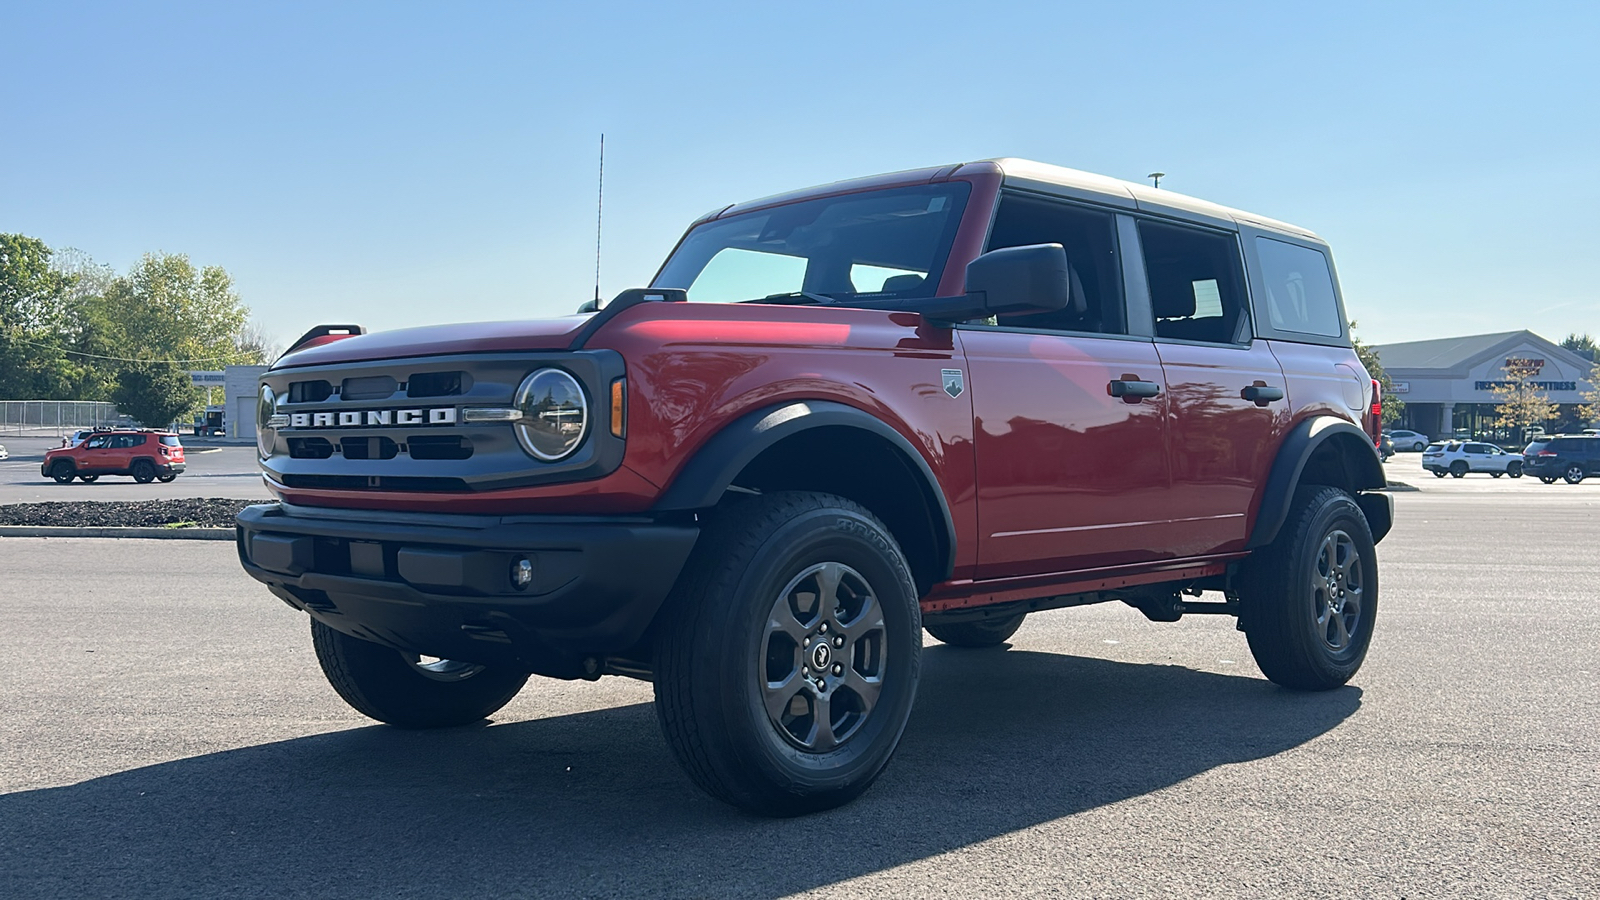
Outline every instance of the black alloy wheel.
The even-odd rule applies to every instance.
[[[890,531],[866,509],[845,498],[816,492],[777,492],[735,501],[714,513],[668,600],[656,619],[655,703],[663,733],[676,759],[695,783],[719,800],[765,816],[793,816],[836,807],[862,794],[884,770],[902,735],[915,698],[921,645],[920,607],[907,564]]]
[[[512,700],[528,680],[527,673],[444,659],[428,658],[350,636],[312,619],[313,649],[330,686],[355,710],[374,719],[403,728],[424,729],[459,726],[481,721]]]
[[[141,459],[135,461],[131,469],[130,473],[136,482],[143,484],[151,483],[157,476],[157,471],[154,465],[147,460]]]
[[[1311,485],[1297,490],[1291,515],[1276,540],[1247,559],[1240,575],[1241,624],[1260,669],[1274,683],[1301,690],[1328,690],[1345,684],[1359,670],[1371,641],[1378,602],[1378,577],[1374,544],[1366,518],[1351,496],[1339,488]]]
[[[68,460],[57,460],[50,468],[50,477],[59,484],[68,484],[75,478],[75,466]]]
[[[1562,477],[1570,484],[1578,485],[1585,477],[1585,472],[1583,468],[1580,464],[1572,463],[1565,471]]]

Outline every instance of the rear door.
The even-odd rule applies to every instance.
[[[978,487],[979,579],[1058,572],[1165,558],[1172,552],[1163,512],[1167,502],[1166,391],[1159,358],[1149,337],[1128,335],[1115,216],[1106,210],[1018,192],[1002,197],[987,249],[1051,242],[1065,246],[1071,270],[1072,299],[1066,310],[959,326],[970,372]]]
[[[1167,508],[1172,528],[1179,538],[1175,551],[1180,557],[1242,551],[1275,454],[1290,421],[1284,373],[1267,341],[1254,339],[1238,234],[1224,230],[1143,218],[1136,225],[1148,290],[1155,342],[1170,395],[1166,407],[1172,484]]]

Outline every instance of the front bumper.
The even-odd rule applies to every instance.
[[[470,516],[323,509],[275,503],[248,507],[238,516],[237,545],[243,568],[290,605],[347,634],[424,655],[515,668],[558,677],[591,676],[605,656],[624,653],[638,644],[676,580],[699,534],[697,526],[642,517]],[[532,582],[520,590],[512,581],[512,567],[524,558],[532,564]]]

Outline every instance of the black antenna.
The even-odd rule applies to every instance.
[[[601,229],[603,218],[603,185],[604,163],[604,137],[603,132],[600,136],[599,171],[599,185],[597,201],[596,271],[596,276],[594,300],[597,305],[600,301],[601,249]]]

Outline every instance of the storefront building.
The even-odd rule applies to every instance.
[[[1559,414],[1543,426],[1549,433],[1570,432],[1593,424],[1582,419],[1578,407],[1586,402],[1583,395],[1591,389],[1591,361],[1527,330],[1373,346],[1393,384],[1394,396],[1406,404],[1401,418],[1390,427],[1417,431],[1434,437],[1469,436],[1498,443],[1519,442],[1526,436],[1495,425],[1497,398],[1491,389],[1506,382],[1506,366],[1513,365],[1538,372],[1532,380],[1551,403],[1559,404]]]

